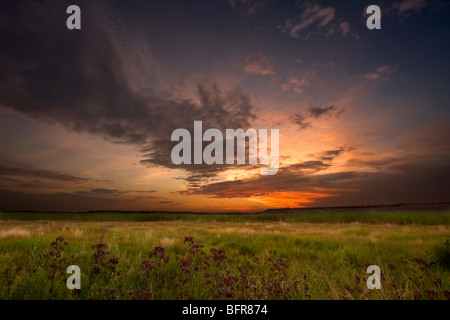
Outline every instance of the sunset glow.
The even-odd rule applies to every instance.
[[[450,110],[449,106],[450,44],[441,31],[447,29],[450,6],[441,1],[404,5],[402,0],[384,5],[382,30],[368,30],[364,10],[370,2],[312,1],[207,1],[118,2],[76,1],[83,10],[82,30],[66,30],[66,1],[55,1],[43,12],[29,3],[2,3],[0,15],[0,210],[147,210],[219,212],[224,211],[259,211],[272,208],[448,201],[450,197]],[[261,165],[209,165],[205,164],[175,165],[171,159],[171,133],[180,127],[192,131],[194,121],[203,121],[203,129],[279,129],[280,166],[276,175],[266,177],[260,174]]]

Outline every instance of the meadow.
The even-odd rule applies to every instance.
[[[292,299],[296,300],[313,299],[339,300],[348,299],[450,299],[450,212],[301,211],[281,213],[237,214],[142,213],[0,213],[0,299],[170,299]],[[372,264],[378,265],[382,271],[382,289],[368,290],[366,284],[366,267]],[[81,270],[81,290],[68,290],[66,268],[70,265],[78,265]]]

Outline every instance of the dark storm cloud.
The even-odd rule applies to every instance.
[[[133,125],[139,118],[148,115],[143,98],[133,93],[125,81],[122,62],[109,32],[104,25],[105,17],[96,15],[102,12],[98,6],[85,2],[78,2],[82,8],[82,30],[70,31],[65,27],[67,1],[46,1],[38,3],[25,1],[7,7],[2,13],[0,32],[4,48],[0,51],[0,64],[2,71],[0,78],[0,100],[3,105],[17,110],[31,117],[50,122],[58,122],[75,131],[85,131],[98,134],[111,139],[132,143],[141,143],[146,141],[146,136],[141,123],[137,126]]]
[[[143,149],[146,159],[141,161],[142,164],[147,165],[155,164],[173,168],[182,168],[186,170],[191,171],[196,175],[215,173],[228,169],[229,166],[223,165],[181,165],[177,166],[172,164],[170,156],[173,146],[179,142],[170,142],[171,133],[177,128],[183,128],[189,131],[193,137],[193,129],[194,121],[202,119],[204,131],[208,128],[216,128],[224,132],[226,128],[246,128],[250,127],[249,120],[255,117],[252,112],[252,107],[249,96],[245,93],[241,87],[235,87],[229,91],[224,91],[216,84],[200,84],[196,87],[200,101],[199,105],[186,102],[182,108],[176,104],[168,105],[164,110],[164,114],[157,125],[158,129],[155,128],[155,133],[152,137],[152,142],[148,147]]]
[[[33,178],[41,178],[64,182],[69,182],[78,184],[83,183],[90,181],[90,179],[78,177],[66,174],[63,174],[56,171],[50,170],[35,170],[19,168],[13,168],[5,167],[0,165],[0,176],[11,176]]]
[[[175,167],[171,162],[170,153],[174,144],[170,140],[171,134],[177,127],[192,130],[194,120],[204,120],[204,127],[223,130],[227,128],[247,128],[253,116],[250,98],[239,85],[225,89],[211,81],[197,84],[197,99],[180,99],[181,94],[177,92],[166,92],[146,87],[142,79],[154,79],[157,66],[151,54],[138,40],[139,31],[128,26],[132,24],[117,23],[112,2],[72,1],[23,1],[17,2],[7,1],[0,4],[0,96],[0,104],[18,111],[32,118],[51,123],[58,123],[73,131],[95,134],[114,142],[134,145],[145,154],[144,164]],[[82,29],[69,31],[66,27],[66,9],[69,4],[78,4],[82,9]],[[185,166],[184,169],[192,171],[205,170],[203,166]],[[208,169],[212,172],[224,170],[226,166],[212,167]],[[154,61],[145,65],[138,58],[144,56],[147,61]]]

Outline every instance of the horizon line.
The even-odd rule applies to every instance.
[[[0,210],[0,212],[7,213],[74,213],[72,214],[81,213],[155,213],[178,214],[250,214],[273,213],[284,211],[300,211],[331,210],[354,209],[388,208],[396,208],[412,206],[428,206],[431,208],[415,208],[420,210],[433,209],[450,209],[450,201],[446,202],[430,202],[408,203],[374,204],[351,205],[333,206],[302,207],[286,207],[270,208],[262,211],[252,212],[235,210],[237,211],[225,211],[207,212],[160,210],[117,210],[113,209],[91,210],[80,211],[60,210]]]

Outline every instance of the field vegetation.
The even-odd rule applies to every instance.
[[[446,212],[328,212],[324,211],[250,214],[114,213],[0,213],[0,299],[296,299],[450,299],[450,214]],[[366,267],[372,264],[378,265],[382,271],[382,290],[368,290]],[[67,275],[66,270],[69,265],[78,265],[81,270],[81,290],[68,290],[66,286]]]

